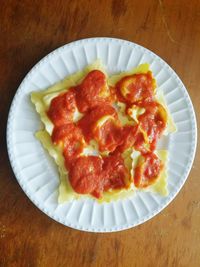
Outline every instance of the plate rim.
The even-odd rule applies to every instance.
[[[6,133],[6,138],[8,155],[11,166],[14,174],[18,183],[24,192],[34,205],[52,219],[62,224],[71,228],[88,232],[100,232],[104,233],[109,232],[115,232],[124,230],[132,228],[141,224],[149,220],[160,213],[163,210],[172,202],[178,194],[182,188],[188,177],[192,167],[196,153],[197,141],[197,126],[196,117],[193,105],[191,99],[187,90],[185,86],[177,74],[170,65],[166,62],[159,56],[147,48],[143,46],[133,42],[126,40],[117,38],[105,37],[97,37],[93,38],[87,38],[74,41],[57,48],[45,56],[36,63],[24,77],[22,81],[18,87],[11,103],[8,115]],[[24,84],[37,69],[56,54],[58,54],[63,50],[72,46],[76,46],[80,45],[85,42],[99,42],[101,41],[114,42],[118,42],[122,45],[124,43],[127,45],[134,46],[149,53],[154,57],[155,57],[170,70],[170,75],[173,74],[173,78],[177,81],[180,86],[186,100],[189,108],[192,112],[191,116],[192,122],[193,132],[193,136],[191,144],[192,148],[190,157],[188,161],[181,180],[179,187],[175,189],[168,199],[159,206],[158,206],[154,212],[151,212],[143,217],[143,219],[139,218],[132,224],[115,226],[110,228],[108,227],[100,228],[90,227],[88,228],[75,223],[73,224],[64,222],[57,216],[52,212],[48,211],[46,207],[42,206],[38,200],[31,194],[26,186],[22,183],[15,163],[14,163],[11,146],[10,145],[11,127],[14,107],[18,96],[21,92]]]

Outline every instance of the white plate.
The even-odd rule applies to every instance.
[[[132,227],[142,223],[153,217],[170,203],[182,187],[190,171],[195,154],[197,135],[195,115],[191,101],[185,88],[181,81],[176,74],[163,60],[153,53],[143,47],[127,41],[117,39],[105,38],[92,38],[78,41],[68,44],[58,49],[51,53],[43,59],[30,71],[21,84],[17,91],[11,106],[8,120],[7,131],[7,143],[9,156],[12,167],[18,181],[24,191],[27,195],[38,208],[55,220],[67,226],[85,231],[104,232],[118,231]],[[158,85],[163,91],[170,111],[178,128],[178,132],[161,141],[161,145],[167,147],[169,151],[168,178],[168,183],[169,195],[164,197],[151,193],[138,192],[133,197],[110,203],[99,204],[92,200],[78,200],[58,205],[57,201],[59,178],[56,166],[53,161],[48,155],[39,142],[35,139],[34,134],[41,126],[40,120],[34,109],[30,101],[30,92],[43,89],[57,82],[65,76],[82,69],[86,65],[94,61],[96,58],[100,58],[107,68],[109,74],[121,71],[127,70],[143,62],[148,62],[157,80]]]

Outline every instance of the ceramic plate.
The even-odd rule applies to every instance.
[[[188,175],[192,165],[195,153],[197,136],[196,121],[192,104],[186,89],[176,73],[158,56],[143,47],[127,41],[109,38],[93,38],[78,41],[68,44],[52,52],[34,66],[24,79],[18,89],[11,106],[7,126],[7,144],[10,161],[17,180],[26,194],[39,209],[55,220],[67,226],[85,231],[100,232],[108,232],[117,231],[133,227],[146,221],[156,215],[172,201],[183,185]],[[141,63],[148,62],[153,73],[156,78],[158,86],[163,90],[167,104],[178,129],[177,133],[170,135],[166,138],[161,140],[160,146],[168,149],[169,153],[168,174],[168,186],[169,194],[166,198],[154,193],[136,192],[133,197],[108,203],[100,204],[90,199],[72,201],[61,204],[57,203],[59,179],[57,168],[55,164],[41,145],[35,138],[34,134],[41,126],[39,117],[30,101],[30,92],[41,90],[59,81],[65,77],[81,69],[98,58],[101,59],[110,74],[131,69]]]

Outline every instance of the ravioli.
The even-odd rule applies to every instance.
[[[83,194],[77,193],[72,186],[69,178],[69,174],[63,154],[63,146],[58,144],[56,146],[54,141],[52,143],[52,137],[54,134],[55,126],[51,119],[49,118],[48,113],[49,108],[53,100],[57,97],[68,92],[72,88],[82,83],[87,75],[93,71],[98,70],[104,74],[107,80],[108,86],[114,87],[125,76],[136,74],[147,74],[149,71],[149,64],[142,64],[133,70],[108,77],[107,77],[105,69],[99,60],[98,60],[81,71],[69,76],[62,81],[50,87],[43,91],[37,92],[33,92],[31,95],[31,100],[40,116],[41,121],[43,122],[44,128],[36,133],[36,137],[54,160],[58,167],[60,179],[58,203],[62,203],[71,199],[76,199],[82,197],[94,198],[99,202],[107,201],[107,202],[132,195],[136,190],[153,191],[163,195],[167,195],[167,169],[166,165],[167,161],[167,151],[155,151],[155,153],[163,163],[163,165],[158,177],[154,183],[146,188],[138,188],[133,184],[134,176],[134,168],[138,160],[139,155],[134,147],[128,148],[124,145],[121,155],[124,162],[125,169],[128,170],[129,179],[127,180],[128,186],[123,188],[116,189],[116,188],[109,189],[101,194],[101,198],[98,198],[93,195],[85,193]],[[117,112],[118,118],[116,123],[116,118],[109,114],[102,117],[96,123],[96,128],[100,128],[106,125],[108,133],[105,138],[111,137],[109,142],[113,142],[113,149],[118,146],[120,147],[120,141],[116,133],[116,136],[110,136],[110,132],[117,130],[117,122],[120,126],[130,129],[127,127],[137,127],[140,117],[145,111],[145,107],[131,106],[127,115],[126,112],[126,105],[118,99],[113,100],[113,107]],[[93,138],[88,142],[84,142],[82,152],[80,153],[81,157],[86,157],[91,155],[106,159],[112,151],[109,150],[111,146],[107,146],[108,150],[99,151],[98,139]],[[162,93],[158,91],[155,97],[157,102],[161,104],[165,109],[167,113],[165,134],[169,134],[177,130],[170,115],[163,97]],[[87,111],[87,100],[85,105],[80,108],[76,107],[73,111],[73,122],[77,125],[85,115]],[[109,98],[107,85],[100,95],[105,99]],[[153,85],[156,91],[156,82],[153,77]],[[140,129],[140,131],[144,137],[146,133]]]
[[[68,91],[70,87],[74,86],[82,80],[84,76],[90,72],[92,70],[99,70],[105,73],[105,70],[103,66],[100,61],[101,60],[96,60],[93,64],[89,65],[81,71],[78,72],[69,76],[68,76],[60,82],[59,82],[43,91],[36,92],[32,92],[31,96],[31,100],[40,116],[41,121],[44,123],[45,128],[47,132],[51,135],[53,130],[53,125],[46,113],[50,105],[51,100],[57,96],[61,93]],[[77,111],[76,119],[81,116],[80,112]]]

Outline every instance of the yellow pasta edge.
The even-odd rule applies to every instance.
[[[131,75],[139,73],[146,73],[150,70],[149,68],[149,64],[147,63],[143,63],[145,64],[141,64],[129,71],[121,72],[121,73],[110,76],[108,80],[108,84],[111,86],[113,86],[121,79],[125,76]]]

